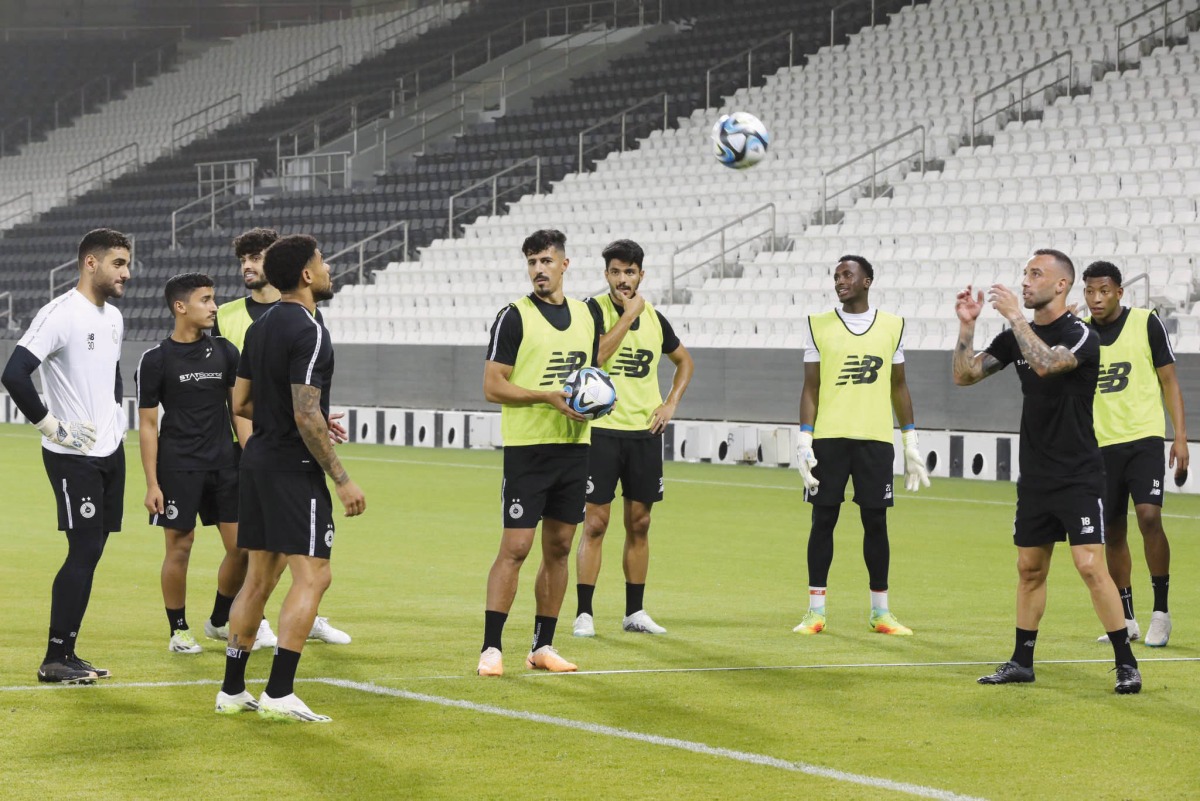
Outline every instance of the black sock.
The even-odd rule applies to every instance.
[[[807,548],[807,562],[809,578],[809,586],[826,587],[829,570],[832,562],[834,545],[833,535],[840,513],[840,506],[826,506],[814,505],[812,511],[812,521]]]
[[[502,637],[503,631],[508,615],[497,611],[485,610],[485,633],[483,646],[481,652],[493,647],[502,651]]]
[[[49,631],[48,644],[44,661],[46,662],[57,661],[62,659],[72,652],[73,640],[70,636],[69,632],[59,631],[52,628]]]
[[[175,630],[190,630],[186,621],[185,606],[178,609],[173,609],[167,608],[166,612],[171,630],[172,635]]]
[[[68,655],[76,655],[76,645],[78,634],[78,630],[68,632],[66,644]]]
[[[1124,626],[1119,629],[1114,631],[1106,632],[1113,646],[1114,650],[1115,661],[1118,666],[1125,665],[1133,667],[1137,667],[1137,661],[1133,654],[1127,629]]]
[[[1132,601],[1132,587],[1125,587],[1123,588],[1118,588],[1120,598],[1122,603],[1124,616],[1126,620],[1131,620],[1135,619]]]
[[[291,695],[294,690],[294,681],[301,653],[277,647],[265,692],[271,698],[278,699]]]
[[[861,508],[860,517],[864,529],[863,546],[863,556],[868,572],[869,583],[872,588],[888,586],[890,559],[890,548],[887,525],[886,508]]]
[[[225,675],[221,690],[228,695],[237,695],[245,690],[245,671],[251,651],[244,651],[231,647],[227,647],[226,654]]]
[[[577,617],[582,614],[593,615],[593,610],[592,602],[595,589],[595,585],[581,584],[577,584]]]
[[[1025,630],[1018,627],[1016,630],[1015,647],[1011,662],[1012,661],[1025,668],[1033,668],[1033,654],[1038,632],[1034,630]]]
[[[644,609],[644,600],[645,584],[635,584],[626,582],[626,617]]]
[[[224,596],[218,591],[215,598],[212,612],[210,616],[210,621],[214,627],[221,627],[228,623],[231,606],[234,600],[234,597]]]
[[[95,569],[102,555],[107,535],[94,532],[85,533],[68,531],[66,535],[68,546],[67,555],[52,584],[50,624],[50,630],[64,634],[65,655],[75,654],[75,641],[87,607]]]
[[[1151,576],[1152,585],[1154,594],[1153,611],[1167,613],[1169,612],[1168,605],[1169,573],[1159,576]]]
[[[530,651],[535,651],[544,646],[552,645],[554,635],[557,621],[556,617],[540,616],[535,616],[535,627],[533,644]]]

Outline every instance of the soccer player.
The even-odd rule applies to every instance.
[[[238,483],[233,440],[229,437],[232,395],[239,355],[237,349],[224,338],[205,335],[214,325],[217,310],[212,279],[201,273],[177,274],[165,284],[164,295],[174,319],[173,334],[142,354],[135,377],[139,410],[141,455],[147,488],[144,504],[150,514],[150,524],[164,527],[166,552],[161,572],[162,591],[170,629],[169,652],[191,654],[203,651],[188,627],[185,602],[188,564],[198,516],[204,525],[217,525],[226,552],[219,568],[213,612],[204,627],[212,635],[227,625],[229,609],[247,573],[247,552],[237,546]],[[244,439],[249,435],[250,421],[235,417]],[[161,402],[164,412],[160,432],[158,408]]]
[[[240,352],[244,344],[246,332],[250,325],[280,300],[280,291],[270,284],[263,269],[263,260],[266,249],[280,237],[274,229],[253,228],[233,239],[234,252],[240,264],[245,285],[250,292],[249,296],[221,304],[218,310],[213,335],[227,338]],[[317,615],[309,638],[332,644],[350,644],[350,635],[330,624],[327,617]],[[265,618],[261,623],[255,647],[275,647],[276,638]],[[339,413],[330,418],[330,430],[334,443],[347,441],[346,430],[337,421],[343,414]],[[223,626],[212,629],[205,626],[206,635],[223,641],[227,638],[227,631]],[[323,323],[319,309],[315,318]],[[239,443],[245,442],[239,434]]]
[[[1186,477],[1189,461],[1183,398],[1175,370],[1175,359],[1164,324],[1153,310],[1122,307],[1122,272],[1110,262],[1096,261],[1084,269],[1085,299],[1092,314],[1088,320],[1100,337],[1100,374],[1094,404],[1095,432],[1104,460],[1107,480],[1104,494],[1107,566],[1121,597],[1126,627],[1132,640],[1141,634],[1132,608],[1131,559],[1127,537],[1128,500],[1132,495],[1154,594],[1153,612],[1144,642],[1148,647],[1166,647],[1172,630],[1168,604],[1170,549],[1162,522],[1164,479],[1164,398],[1175,432],[1168,459],[1179,483]]]
[[[602,252],[609,292],[586,301],[598,328],[605,331],[600,341],[599,360],[614,382],[619,402],[611,414],[593,421],[584,534],[577,553],[577,615],[573,630],[574,636],[595,637],[592,600],[602,561],[602,547],[618,480],[622,486],[625,533],[623,564],[626,582],[626,607],[622,627],[625,631],[658,634],[667,632],[646,613],[643,602],[649,561],[648,532],[653,504],[663,498],[663,432],[673,417],[694,372],[694,362],[665,317],[637,293],[644,276],[644,250],[634,241],[623,239],[612,242]],[[675,366],[671,390],[664,402],[658,383],[658,363],[664,353]]]
[[[248,331],[234,389],[234,412],[254,422],[240,462],[238,545],[250,550],[247,577],[232,605],[224,682],[216,700],[216,712],[230,714],[257,709],[264,716],[311,722],[328,722],[331,718],[314,713],[293,691],[296,669],[322,596],[331,581],[330,558],[335,532],[332,503],[322,470],[333,480],[346,517],[365,511],[365,496],[340,463],[329,436],[328,407],[335,359],[327,330],[315,318],[316,302],[333,297],[330,272],[313,237],[297,235],[279,238],[267,251],[263,266],[270,281],[281,293],[281,302],[265,312]],[[285,564],[293,580],[281,610],[278,643],[267,686],[257,702],[245,688],[245,671],[264,608]]]
[[[833,556],[833,536],[848,480],[853,479],[855,503],[859,506],[863,532],[863,554],[868,572],[870,596],[869,627],[877,633],[910,636],[913,630],[899,622],[888,606],[890,554],[886,512],[893,504],[893,410],[900,425],[904,449],[906,486],[911,492],[929,484],[928,472],[920,455],[912,405],[904,368],[903,319],[872,307],[868,298],[875,270],[864,256],[844,255],[834,269],[834,289],[842,308],[809,317],[796,463],[804,483],[806,500],[814,506],[807,550],[809,581],[809,609],[793,631],[811,636],[825,630],[827,577]]]
[[[522,247],[533,292],[500,310],[493,326],[484,369],[483,394],[489,402],[501,404],[504,471],[501,491],[503,528],[499,552],[488,575],[484,640],[476,674],[483,676],[502,676],[502,632],[516,592],[521,567],[531,549],[540,519],[542,559],[535,583],[536,609],[533,644],[526,660],[526,668],[562,672],[576,671],[576,666],[560,656],[551,644],[568,581],[569,553],[578,524],[584,520],[590,434],[589,421],[569,408],[563,384],[571,372],[597,362],[600,333],[585,303],[564,297],[563,279],[569,263],[565,250],[566,237],[557,230],[538,230],[524,240]]]
[[[119,361],[124,330],[121,312],[106,300],[123,297],[130,274],[130,239],[118,231],[102,228],[87,232],[78,248],[79,279],[76,287],[42,307],[10,356],[0,380],[24,416],[42,432],[42,459],[56,500],[59,530],[65,532],[69,551],[53,583],[48,648],[37,675],[41,682],[88,684],[111,673],[78,657],[75,643],[89,602],[94,573],[110,534],[121,529],[125,475],[123,440],[127,425],[122,403],[123,389]],[[47,402],[44,406],[32,381],[32,373],[39,368]]]
[[[1075,278],[1074,265],[1062,251],[1040,248],[1025,265],[1022,284],[1023,306],[1034,310],[1033,325],[1025,319],[1020,299],[1009,288],[996,283],[988,292],[988,302],[1011,324],[979,354],[973,348],[975,322],[983,309],[983,291],[974,296],[970,285],[956,296],[956,311],[961,327],[953,358],[954,383],[962,387],[977,383],[1015,362],[1024,397],[1020,428],[1020,470],[1013,538],[1018,551],[1017,622],[1014,655],[993,673],[978,680],[981,685],[1034,682],[1033,653],[1046,601],[1046,581],[1055,543],[1066,539],[1076,568],[1090,591],[1092,604],[1112,643],[1116,665],[1116,693],[1139,693],[1142,683],[1124,622],[1119,595],[1105,565],[1104,462],[1093,431],[1093,404],[1099,367],[1100,341],[1094,330],[1067,310],[1065,301]]]

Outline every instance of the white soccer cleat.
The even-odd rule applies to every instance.
[[[228,623],[219,627],[212,624],[211,619],[206,619],[203,627],[204,633],[207,638],[223,642],[227,642],[229,633]]]
[[[252,694],[244,690],[236,695],[229,695],[220,690],[217,695],[215,709],[216,713],[229,715],[255,711],[259,710],[259,704]]]
[[[251,650],[258,650],[261,648],[273,648],[277,646],[278,642],[277,637],[271,628],[267,620],[264,617],[260,622],[255,641]]]
[[[1141,636],[1138,622],[1134,619],[1126,619],[1125,622],[1130,641],[1131,642],[1139,640]],[[1110,642],[1106,633],[1097,638],[1096,642]]]
[[[173,633],[169,641],[168,651],[173,653],[190,654],[194,654],[201,653],[203,649],[196,641],[190,630],[185,630],[177,629]]]
[[[577,637],[595,637],[595,632],[593,616],[587,613],[581,613],[575,620],[573,626],[573,635]]]
[[[322,723],[331,722],[333,718],[315,713],[294,693],[278,699],[272,698],[264,691],[261,695],[258,702],[258,712],[260,716],[277,720],[292,720],[301,722]]]
[[[1147,647],[1165,647],[1168,643],[1172,628],[1170,613],[1154,611],[1152,615],[1152,620],[1143,642]]]
[[[489,647],[481,652],[476,672],[478,676],[493,677],[498,677],[503,675],[503,663],[502,652],[498,649],[494,647]]]
[[[648,614],[645,610],[639,610],[633,614],[625,617],[622,622],[623,631],[630,632],[656,634],[664,634],[667,630],[656,623]]]
[[[330,625],[326,617],[319,616],[315,618],[313,626],[308,636],[308,639],[315,639],[331,644],[343,645],[351,643],[351,638],[349,634]]]

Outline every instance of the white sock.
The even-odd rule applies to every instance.
[[[809,586],[809,609],[818,611],[823,614],[825,606],[826,587],[815,587]]]
[[[872,609],[877,609],[887,611],[888,609],[888,591],[886,590],[880,592],[870,591],[870,596]]]

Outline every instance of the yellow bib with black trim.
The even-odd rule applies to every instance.
[[[853,334],[835,311],[809,316],[808,321],[813,342],[820,354],[820,387],[817,414],[813,434],[815,439],[843,438],[893,443],[893,418],[891,398],[892,359],[899,345],[904,327],[903,318],[878,310],[869,329],[860,335]]]
[[[514,385],[533,390],[548,391],[561,389],[570,373],[590,363],[595,339],[595,326],[591,313],[584,302],[568,298],[566,302],[570,313],[570,326],[561,332],[549,323],[527,295],[511,305],[521,316],[523,333],[515,364],[509,379]],[[573,421],[548,404],[518,405],[503,404],[501,414],[501,429],[504,446],[518,446],[548,444],[590,444],[590,423]]]
[[[612,413],[596,420],[592,425],[597,428],[627,431],[641,431],[649,429],[651,413],[663,403],[658,378],[658,365],[662,355],[663,331],[658,315],[648,301],[635,324],[625,335],[617,351],[602,367],[610,376],[616,389],[618,401]],[[594,297],[602,312],[605,330],[611,330],[620,316],[609,294]]]
[[[217,313],[217,324],[222,337],[233,343],[240,353],[243,349],[246,332],[253,321],[247,309],[247,298],[241,298],[219,305]]]
[[[1102,447],[1153,437],[1164,437],[1166,427],[1160,386],[1147,331],[1150,309],[1130,308],[1123,327],[1114,344],[1100,347],[1100,367],[1093,407],[1094,428],[1098,444]]]

